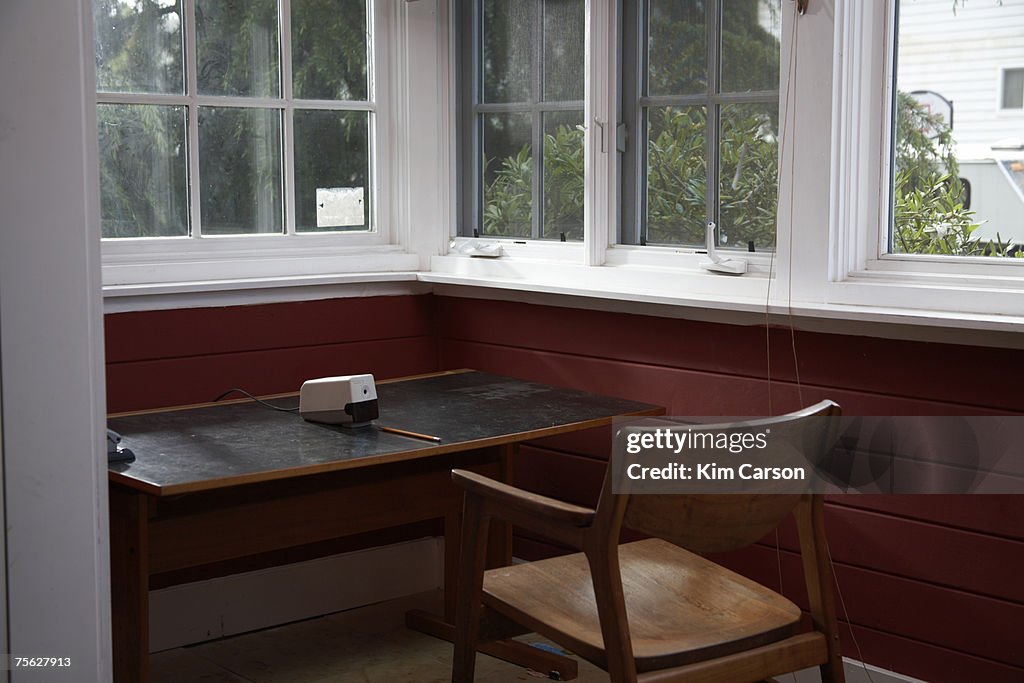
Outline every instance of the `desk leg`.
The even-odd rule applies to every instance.
[[[486,564],[488,568],[512,565],[512,526],[507,522],[496,520],[491,523],[488,533],[488,544]],[[512,472],[512,461],[519,452],[519,443],[504,445],[499,447],[500,456],[498,461],[500,482],[511,484]],[[448,623],[454,623],[453,619]]]
[[[444,621],[449,624],[454,624],[457,600],[457,595],[456,591],[461,553],[461,538],[462,514],[461,510],[447,514],[444,519],[444,560],[443,581],[444,603]]]
[[[149,632],[148,591],[148,496],[117,486],[110,488],[110,523],[112,634],[114,681],[146,683],[149,679],[148,660]]]
[[[420,610],[412,610],[406,614],[406,627],[450,642],[454,641],[458,578],[461,556],[462,512],[461,505],[458,510],[450,512],[444,517],[445,564],[443,577],[444,585],[444,618],[440,619],[433,615]],[[567,681],[574,680],[578,675],[578,662],[573,659],[535,648],[516,640],[497,640],[478,644],[478,651],[500,659],[544,673],[558,672],[560,680]],[[486,567],[509,566],[512,562],[512,525],[501,521],[492,521],[488,533],[488,546],[486,550]],[[511,484],[511,461],[518,451],[518,444],[499,446],[499,465],[498,480]],[[523,632],[516,629],[513,634]]]

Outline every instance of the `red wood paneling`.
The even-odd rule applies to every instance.
[[[840,624],[845,655],[859,661],[865,661],[883,669],[900,672],[913,672],[913,676],[932,683],[1019,683],[1021,679],[1020,667],[993,661],[967,653],[927,644],[915,639],[857,626],[850,629],[846,624]]]
[[[555,452],[534,446],[524,445],[513,463],[513,481],[516,486],[544,495],[583,506],[595,506],[606,470],[606,462],[583,457]]]
[[[238,387],[255,394],[297,391],[303,381],[315,377],[370,372],[380,379],[433,371],[437,366],[437,347],[432,318],[433,302],[430,296],[358,298],[234,307],[124,313],[106,316],[108,411],[114,412],[161,407],[209,401],[227,389]]]
[[[435,353],[431,337],[388,339],[321,346],[240,352],[207,356],[196,356],[113,364],[107,367],[108,411],[115,412],[211,401],[225,390],[238,387],[256,395],[298,391],[304,380],[319,377],[370,372],[378,379],[422,373],[432,369]]]
[[[836,563],[834,571],[844,599],[839,607],[840,619],[856,625],[916,640],[953,651],[964,652],[1024,669],[1024,649],[1020,648],[1020,631],[1014,627],[1024,616],[1024,605],[944,588],[871,570]],[[773,589],[777,589],[780,563],[786,595],[804,609],[808,608],[799,556],[784,550],[780,552],[756,544],[743,550],[714,557],[717,561]],[[844,655],[853,656],[849,643],[844,643]],[[866,662],[876,663],[865,649]]]
[[[817,386],[804,383],[799,390],[791,383],[701,371],[509,347],[498,347],[467,341],[443,339],[440,346],[441,366],[447,368],[468,366],[483,370],[662,405],[673,415],[708,416],[768,415],[768,396],[771,389],[772,413],[780,413],[827,398],[837,401],[848,415],[978,415],[991,413],[982,407],[889,395],[879,395],[850,390],[842,386]]]
[[[1024,542],[995,536],[897,517],[877,512],[829,504],[826,513],[827,531],[834,561],[854,566],[872,569],[902,577],[1024,604],[1024,582],[1020,578],[1024,563]],[[799,547],[795,525],[789,524],[779,529],[781,546],[794,551]],[[990,507],[988,497],[976,499],[980,508]]]
[[[442,335],[448,339],[601,358],[634,363],[703,370],[717,374],[762,378],[767,375],[766,338],[764,326],[742,326],[505,302],[439,297],[438,318]],[[1024,351],[905,341],[796,331],[795,343],[801,381],[809,385],[836,386],[884,395],[927,397],[937,400],[1013,412],[1024,412],[1024,392],[1014,391],[1010,378],[1024,357]],[[771,369],[773,378],[783,381],[795,380],[790,330],[776,327],[771,329]]]
[[[394,296],[338,299],[242,306],[119,313],[105,316],[106,354],[107,363],[236,353],[245,351],[278,349],[337,344],[347,342],[434,336],[433,303],[431,296]]]
[[[1024,501],[1019,495],[987,495],[982,498],[958,495],[899,496],[878,495],[836,496],[831,498],[832,504],[883,512],[891,515],[930,522],[954,528],[963,529],[1024,541]]]

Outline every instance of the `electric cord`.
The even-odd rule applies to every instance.
[[[299,411],[299,407],[287,408],[275,405],[263,400],[240,388],[232,388],[225,391],[216,397],[212,402],[218,402],[232,393],[239,393],[258,403],[267,408],[282,412],[295,413]]]

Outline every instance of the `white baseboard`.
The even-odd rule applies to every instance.
[[[848,658],[843,657],[846,683],[927,683],[921,680],[886,670]],[[775,676],[778,683],[821,683],[820,673],[817,668],[803,670],[792,675]]]
[[[155,652],[318,616],[438,588],[442,586],[443,542],[442,538],[426,538],[417,540],[278,567],[150,591],[150,651]]]

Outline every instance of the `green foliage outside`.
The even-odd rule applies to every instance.
[[[543,237],[554,238],[564,231],[567,240],[582,240],[584,161],[583,126],[559,125],[555,132],[544,135],[543,175],[544,207]],[[531,232],[532,188],[533,162],[529,145],[523,145],[515,155],[501,159],[491,182],[484,186],[484,234],[506,237],[529,237]],[[484,177],[488,177],[487,166],[497,162],[484,158]]]
[[[895,157],[893,253],[963,256],[1022,256],[1010,241],[974,239],[971,234],[980,226],[962,203],[963,190],[950,129],[921,108],[908,93],[898,93]],[[700,245],[704,239],[706,166],[704,150],[706,123],[703,107],[652,109],[649,125],[647,212],[648,243]],[[778,170],[777,118],[772,108],[756,105],[723,107],[720,146],[720,216],[728,245],[743,247],[751,240],[760,248],[774,243]],[[545,177],[545,236],[557,236],[560,219],[583,214],[583,128],[560,126],[556,134],[545,135],[543,170]],[[492,182],[484,188],[485,201],[484,224],[486,234],[502,236],[529,236],[532,193],[532,163],[529,147],[524,145],[515,156],[485,162],[499,165]],[[582,239],[580,227],[566,233],[570,239]]]
[[[979,240],[972,236],[980,224],[973,221],[974,212],[965,208],[963,202],[964,188],[959,176],[959,164],[953,152],[954,143],[951,130],[940,118],[927,112],[908,93],[898,92],[897,97],[896,131],[894,154],[893,218],[894,222],[891,249],[893,253],[957,256],[1022,256],[1021,252],[1013,249],[1012,242],[1000,240]]]

